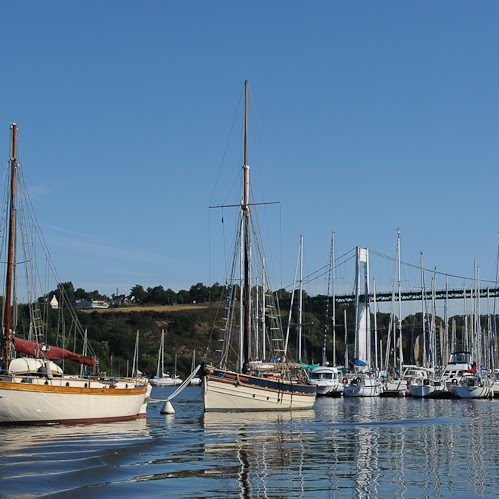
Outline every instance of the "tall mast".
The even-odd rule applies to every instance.
[[[8,253],[7,258],[6,288],[5,293],[4,335],[4,345],[3,366],[4,370],[8,369],[8,363],[10,355],[10,348],[9,346],[12,323],[12,297],[14,256],[15,238],[15,200],[16,184],[17,162],[17,125],[11,122],[12,138],[12,146],[11,157],[9,158],[11,171],[10,188],[9,219]]]
[[[401,267],[400,242],[400,229],[397,229],[397,256],[398,278],[398,291],[399,313],[398,323],[399,333],[399,375],[402,376],[403,355],[402,332],[402,315],[401,292],[401,272],[400,265]]]
[[[332,330],[333,351],[332,360],[334,368],[336,366],[335,335],[335,304],[334,281],[334,231],[332,237],[330,255],[329,271],[327,285],[326,315],[322,352],[322,365],[327,366],[327,342],[329,334],[329,319],[330,285],[333,284],[332,301],[332,325],[333,331]]]
[[[248,131],[248,80],[245,80],[245,110],[244,133],[244,153],[243,176],[243,200],[241,208],[244,230],[244,251],[243,256],[244,274],[243,297],[243,312],[244,316],[243,331],[243,356],[242,369],[243,373],[249,373],[249,351],[250,329],[250,313],[249,309],[250,303],[249,290],[250,292],[249,275],[249,253],[250,249],[249,236],[249,176],[248,153],[247,143]]]
[[[378,374],[379,368],[382,364],[378,364],[378,346],[377,341],[378,343],[377,328],[377,311],[378,307],[377,305],[376,290],[376,286],[375,279],[373,279],[373,291],[374,311],[373,315],[374,323],[374,330],[373,339],[374,343],[373,352],[373,371]]]
[[[298,328],[299,326],[298,343],[298,361],[302,360],[302,339],[303,325],[302,318],[303,296],[303,235],[300,235],[300,284],[299,307],[299,321]]]

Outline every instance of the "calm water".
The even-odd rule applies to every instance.
[[[499,401],[429,400],[407,398],[341,399],[319,398],[313,410],[288,414],[252,414],[247,416],[223,414],[202,414],[201,387],[189,387],[172,401],[177,413],[172,416],[159,414],[161,404],[149,406],[147,421],[100,425],[17,428],[1,428],[0,465],[0,497],[29,497],[46,495],[52,497],[183,497],[311,497],[434,498],[497,497],[499,493]],[[154,387],[152,396],[163,399],[173,389]]]

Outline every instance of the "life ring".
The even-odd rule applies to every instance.
[[[457,379],[453,378],[455,379],[452,379],[452,384],[457,385]]]
[[[343,377],[342,383],[346,385],[347,383],[348,385],[349,379],[345,377],[344,379]]]

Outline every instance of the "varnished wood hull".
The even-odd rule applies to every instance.
[[[136,384],[135,380],[124,380],[112,383],[66,376],[49,380],[45,378],[27,377],[16,377],[0,379],[0,424],[45,424],[58,423],[73,424],[131,420],[145,417],[151,386],[145,381],[140,384]]]

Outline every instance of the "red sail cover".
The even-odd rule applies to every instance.
[[[96,365],[95,359],[75,353],[65,349],[53,346],[47,347],[34,342],[14,337],[12,339],[14,347],[17,352],[37,358],[44,358],[48,360],[59,360],[65,358],[85,365],[92,366]],[[42,348],[46,349],[42,353]]]

